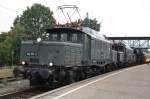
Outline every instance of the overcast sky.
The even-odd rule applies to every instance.
[[[40,3],[46,6],[50,7],[50,9],[54,12],[56,12],[57,6],[63,5],[66,4],[70,4],[77,5],[80,9],[80,13],[83,18],[85,17],[87,11],[88,13],[89,11],[89,17],[92,18],[97,18],[99,22],[102,22],[101,32],[99,33],[109,36],[150,36],[150,0],[1,0],[0,5],[0,32],[6,31],[10,30],[10,26],[11,27],[15,17],[18,15],[21,15],[24,10],[25,10],[27,6],[30,6],[35,3]],[[59,17],[56,13],[55,16]]]

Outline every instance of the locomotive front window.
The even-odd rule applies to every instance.
[[[72,37],[72,42],[77,42],[77,34],[73,34]]]
[[[28,56],[30,56],[30,53],[28,52],[25,54]]]
[[[50,34],[49,36],[49,40],[54,41],[60,40],[59,39],[59,38],[58,34]]]
[[[37,53],[35,52],[28,52],[27,51],[26,56],[37,56]]]
[[[83,39],[83,35],[80,33],[70,33],[66,32],[68,33],[50,33],[49,36],[49,41],[56,41],[69,42],[77,43],[81,43]]]
[[[63,41],[67,41],[67,34],[66,33],[62,33],[60,37],[60,40]]]

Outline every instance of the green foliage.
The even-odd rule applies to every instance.
[[[3,34],[0,34],[0,42],[3,42],[6,38],[6,34],[5,33],[1,33]]]
[[[97,18],[91,19],[89,19],[87,14],[87,17],[83,20],[82,25],[82,26],[87,27],[89,27],[97,31],[101,31],[100,30],[101,23],[97,23],[99,22],[95,19]]]
[[[7,33],[2,33],[4,34],[0,35],[0,37],[2,40],[0,43],[0,60],[3,64],[7,64],[7,65],[11,64],[12,60],[11,58],[12,56],[12,50],[16,51],[14,52],[19,52],[18,47],[19,49],[20,43],[20,38],[17,37],[12,35],[13,34],[9,32]],[[16,62],[20,60],[18,60],[19,58],[19,53],[15,53],[14,58],[15,56],[15,60],[14,61]]]
[[[34,4],[31,8],[27,7],[27,8],[20,17],[18,15],[14,21],[13,26],[9,32],[8,33],[4,33],[0,35],[0,61],[1,61],[6,64],[11,64],[12,59],[12,49],[14,52],[14,62],[17,63],[19,61],[20,51],[21,40],[25,37],[26,38],[31,37],[35,37],[35,38],[42,35],[45,31],[45,29],[50,28],[55,24],[55,20],[53,16],[53,12],[47,7],[44,6],[40,4]]]
[[[18,36],[18,37],[22,37],[25,36],[25,31],[26,31],[24,26],[22,25],[21,25],[19,16],[17,16],[17,17],[14,21],[13,26],[11,32]]]
[[[1,59],[0,60],[4,63],[11,63],[11,51],[13,39],[11,37],[7,36],[5,40],[3,41],[5,42],[1,42],[0,45],[0,57]]]
[[[32,37],[37,37],[43,35],[41,34],[45,32],[45,29],[50,28],[55,24],[55,20],[53,16],[53,12],[52,11],[51,12],[49,8],[44,6],[40,4],[34,4],[31,8],[27,7],[27,11],[26,9],[20,17],[18,15],[17,17],[14,21],[13,28],[12,26],[12,31],[16,33],[18,35],[23,37],[27,36]]]

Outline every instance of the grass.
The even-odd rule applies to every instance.
[[[0,68],[0,79],[6,78],[13,77],[13,69],[11,68]]]

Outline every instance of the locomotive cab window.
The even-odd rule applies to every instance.
[[[52,41],[56,41],[60,40],[60,35],[56,33],[51,34],[49,36],[49,40]]]
[[[68,33],[67,37],[68,35],[67,41],[69,42],[78,43],[82,43],[83,39],[83,35],[80,33]]]
[[[49,41],[54,41],[67,42],[80,43],[81,43],[83,38],[81,33],[50,33],[49,36]]]
[[[66,33],[62,33],[60,37],[60,41],[67,41],[67,34]]]
[[[68,41],[72,42],[77,43],[77,33],[70,33],[72,34],[68,33]]]
[[[49,37],[49,41],[67,41],[67,33],[50,33]]]

